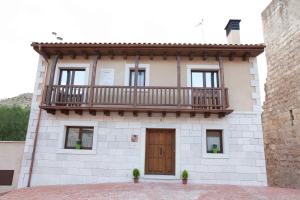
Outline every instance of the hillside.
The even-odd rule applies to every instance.
[[[21,94],[15,97],[4,99],[0,100],[0,106],[13,106],[30,107],[31,105],[32,97],[32,93],[23,93],[25,94]]]

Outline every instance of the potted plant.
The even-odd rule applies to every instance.
[[[77,140],[75,145],[75,149],[81,149],[81,141],[79,140]]]
[[[187,170],[183,170],[182,175],[182,182],[183,184],[187,184],[188,177],[188,173]]]
[[[213,144],[212,151],[214,153],[218,153],[218,148],[217,144]]]
[[[134,171],[132,173],[134,178],[132,179],[134,179],[134,183],[138,183],[140,175],[140,173],[138,169],[136,168],[132,170]]]

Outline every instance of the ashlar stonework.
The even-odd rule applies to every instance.
[[[265,9],[262,15],[264,30],[264,35],[266,46],[266,53],[268,68],[267,80],[265,86],[266,97],[264,105],[263,120],[263,124],[268,184],[272,186],[291,187],[300,188],[300,11],[300,0],[273,0],[271,4]]]

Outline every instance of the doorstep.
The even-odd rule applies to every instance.
[[[145,176],[141,177],[141,179],[146,180],[180,180],[179,178],[174,175],[143,175]]]

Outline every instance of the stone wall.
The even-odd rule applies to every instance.
[[[159,113],[149,117],[145,114],[141,114],[137,117],[132,116],[132,113],[127,113],[122,117],[115,113],[110,116],[106,116],[98,112],[96,117],[86,113],[81,116],[72,113],[68,116],[58,113],[54,116],[43,111],[40,127],[39,140],[38,140],[32,178],[32,185],[67,184],[73,184],[132,181],[132,168],[140,168],[142,181],[154,178],[144,175],[145,143],[146,128],[170,128],[176,130],[176,175],[167,179],[180,180],[180,174],[183,169],[187,169],[190,174],[190,181],[200,183],[251,185],[266,185],[266,176],[262,129],[260,115],[256,113],[234,113],[220,120],[216,115],[206,118],[199,116],[192,118],[184,114],[180,117],[176,117],[175,114],[168,114],[164,119]],[[96,140],[94,150],[84,154],[79,150],[65,150],[60,142],[64,137],[64,125],[79,125],[94,126],[94,132]],[[206,129],[224,129],[224,155],[207,155],[205,141]],[[27,183],[26,171],[30,165],[28,161],[23,167],[23,175],[20,179],[19,186],[24,187]],[[131,142],[131,137],[134,134],[138,135],[138,142]],[[31,146],[25,149],[25,154],[31,150]],[[156,175],[155,179],[163,178]],[[29,138],[34,136],[29,134]]]
[[[263,121],[265,148],[267,167],[268,182],[270,186],[293,187],[300,188],[300,11],[300,0],[273,0],[271,4],[266,8],[262,15],[264,30],[264,35],[266,46],[266,53],[268,68],[267,80],[265,86],[266,96],[264,106]]]

